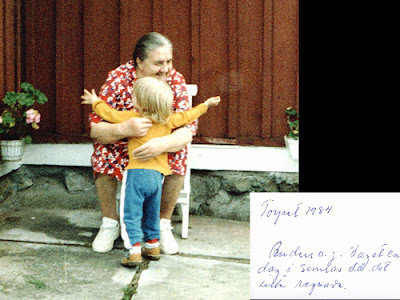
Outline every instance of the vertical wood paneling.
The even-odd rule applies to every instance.
[[[120,63],[122,64],[132,59],[132,53],[137,40],[143,35],[153,30],[152,21],[152,12],[153,8],[152,1],[130,0],[120,0],[120,37],[119,41],[120,47]]]
[[[191,69],[191,82],[196,84],[200,82],[200,0],[192,0],[191,3],[191,57],[190,61]]]
[[[238,67],[240,79],[240,98],[238,106],[239,112],[239,118],[240,130],[238,134],[241,137],[253,136],[257,137],[261,136],[262,112],[262,58],[263,36],[262,28],[263,28],[263,0],[254,0],[247,3],[238,1],[239,37],[239,48]]]
[[[238,121],[238,110],[240,91],[240,81],[238,69],[238,9],[236,0],[228,0],[228,22],[229,34],[228,40],[229,50],[229,76],[228,99],[226,99],[228,104],[228,111],[229,115],[228,122],[227,127],[228,125],[227,136],[229,138],[236,138],[238,135],[239,124]]]
[[[21,39],[20,35],[21,25],[21,4],[20,0],[0,0],[0,78],[0,99],[2,99],[7,91],[19,90],[19,83],[21,79],[21,73],[22,69],[21,64]]]
[[[164,8],[164,4],[163,6],[164,1],[162,0],[153,0],[152,13],[152,31],[163,33],[163,26]]]
[[[83,115],[80,98],[83,88],[83,68],[84,64],[83,55],[83,0],[74,0],[70,1],[57,1],[56,51],[57,55],[56,66],[56,89],[57,93],[56,106],[57,119],[56,124],[58,133],[63,134],[76,135],[81,134],[85,127],[83,120],[85,118]]]
[[[1,19],[0,26],[0,95],[1,99],[3,98],[6,91],[5,90],[5,66],[4,62],[5,56],[5,41],[4,22],[5,18],[4,13],[4,0],[0,0],[0,21]],[[1,102],[0,104],[0,109],[1,107]]]
[[[56,70],[55,66],[56,62],[56,29],[55,25],[56,19],[56,0],[44,0],[40,1],[28,0],[25,3],[25,45],[24,58],[25,56],[26,81],[30,82],[36,88],[45,93],[49,100],[48,102],[40,106],[41,122],[39,132],[56,133]],[[44,14],[47,18],[43,18]]]
[[[172,42],[174,49],[173,53],[174,61],[174,66],[179,72],[183,74],[187,82],[191,84],[192,78],[192,73],[190,61],[191,61],[191,18],[190,20],[191,5],[190,1],[174,0],[154,1],[156,2],[162,2],[162,10],[161,23],[163,24],[159,32],[167,36]]]
[[[274,48],[273,84],[274,94],[272,112],[273,112],[272,123],[272,130],[273,136],[284,136],[288,131],[284,111],[287,106],[295,106],[297,93],[298,52],[298,5],[297,0],[288,0],[286,1],[274,1]]]
[[[229,48],[226,40],[229,35],[228,10],[228,3],[224,0],[208,1],[201,2],[200,11],[200,57],[199,92],[194,103],[202,102],[211,96],[220,95],[224,100],[218,108],[212,109],[200,119],[199,136],[219,137],[226,136],[227,132],[228,116],[226,112],[228,111],[228,102],[229,60]]]
[[[15,80],[16,76],[15,64],[16,54],[16,50],[14,46],[15,40],[15,1],[6,1],[3,9],[4,13],[4,67],[5,73],[5,91],[11,91],[16,89],[17,87]]]
[[[85,0],[84,3],[84,81],[84,87],[89,90],[94,89],[98,92],[106,79],[108,72],[115,68],[119,65],[120,57],[120,48],[118,43],[120,34],[119,9],[119,1],[111,1],[107,2],[95,0]],[[82,106],[83,113],[86,118],[84,121],[86,134],[89,134],[89,124],[86,119],[91,109],[90,105]],[[104,13],[106,10],[107,14]]]
[[[0,0],[0,16],[4,18],[0,25],[1,42],[0,47],[0,72],[12,72],[8,78],[0,77],[0,92],[11,86],[22,76],[46,93],[50,100],[42,109],[42,133],[64,137],[57,140],[80,141],[88,132],[87,115],[91,108],[80,106],[80,97],[83,88],[94,88],[98,90],[103,83],[109,71],[131,59],[134,45],[142,35],[151,31],[157,31],[169,37],[174,46],[174,67],[185,76],[188,83],[196,83],[200,89],[194,100],[195,105],[214,95],[220,95],[223,100],[219,107],[211,109],[200,121],[197,141],[215,141],[233,143],[268,145],[283,145],[283,137],[288,131],[284,110],[288,105],[298,107],[298,0],[247,0],[243,1],[227,0],[204,1],[162,0],[143,1],[135,0],[102,1],[92,0],[27,0],[23,2],[25,6],[23,41],[19,41],[18,26],[18,1]],[[19,55],[18,46],[25,43],[23,56]],[[25,59],[24,67],[15,63]]]
[[[262,137],[271,138],[272,134],[272,112],[273,90],[272,80],[273,74],[273,0],[264,0],[264,7],[263,38],[263,57],[262,61],[263,65],[262,72],[262,84],[263,88],[262,93],[262,129]]]
[[[14,65],[15,71],[15,86],[19,86],[19,82],[21,82],[21,78],[22,74],[21,73],[22,69],[21,62],[22,64],[21,49],[21,28],[22,30],[21,21],[21,4],[20,0],[18,0],[13,3],[15,3],[14,10],[14,21],[15,35],[14,39],[15,39],[14,45],[15,53],[15,67]]]

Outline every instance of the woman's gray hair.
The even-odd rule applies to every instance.
[[[172,51],[173,47],[171,41],[166,37],[163,35],[156,32],[151,32],[141,37],[136,44],[135,48],[133,52],[133,60],[135,67],[137,64],[137,58],[138,58],[142,61],[146,59],[148,57],[149,53],[159,48],[160,47],[166,46],[170,46]]]

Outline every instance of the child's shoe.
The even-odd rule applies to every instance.
[[[141,248],[140,243],[136,243],[133,247],[129,249],[129,256],[121,261],[121,265],[122,265],[129,268],[141,265],[143,262],[143,260],[141,254]]]
[[[151,260],[159,260],[161,256],[160,249],[160,247],[156,247],[151,249],[147,248],[143,248],[142,255]]]
[[[159,260],[161,255],[160,248],[160,244],[157,238],[152,240],[148,240],[145,244],[143,249],[142,250],[142,254],[149,259],[154,260]]]
[[[143,262],[143,261],[142,257],[140,253],[132,253],[134,254],[130,254],[129,257],[122,260],[121,263],[122,266],[130,268],[141,265]]]

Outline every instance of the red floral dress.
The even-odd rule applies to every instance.
[[[133,109],[131,98],[133,90],[133,84],[137,78],[136,70],[131,60],[125,64],[110,72],[107,79],[101,88],[99,97],[105,101],[112,107],[118,110],[128,110]],[[94,143],[94,150],[91,159],[94,175],[101,174],[107,174],[120,180],[122,180],[124,170],[129,160],[127,148],[127,139],[110,144],[104,145],[97,142]],[[184,111],[190,109],[190,105],[183,75],[173,69],[169,75],[167,81],[174,93],[174,97],[173,108],[174,112]],[[187,164],[187,147],[175,153],[169,153],[168,157],[170,166],[172,173],[185,176]],[[92,111],[89,116],[90,127],[100,122],[104,121]],[[198,121],[194,121],[191,125],[186,126],[195,136],[198,126]]]

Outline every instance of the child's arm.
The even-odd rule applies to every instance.
[[[202,115],[205,114],[210,106],[217,106],[220,102],[221,100],[219,96],[215,97],[212,97],[208,99],[203,103],[187,111],[185,111],[177,113],[171,115],[170,119],[170,123],[174,129],[191,123]]]
[[[80,98],[84,100],[80,103],[83,104],[87,104],[92,105],[95,101],[100,100],[100,99],[96,94],[95,90],[93,88],[91,93],[86,89],[84,89],[84,95],[80,96],[82,97]]]
[[[221,101],[220,96],[215,96],[217,97],[212,97],[206,100],[204,103],[205,104],[209,107],[212,106],[217,106],[220,102]]]
[[[136,112],[132,110],[126,111],[118,111],[110,107],[106,102],[101,100],[95,92],[93,88],[91,93],[85,89],[84,94],[80,97],[83,99],[82,104],[91,104],[94,112],[101,118],[109,122],[116,123],[121,123],[133,117],[140,117]]]

